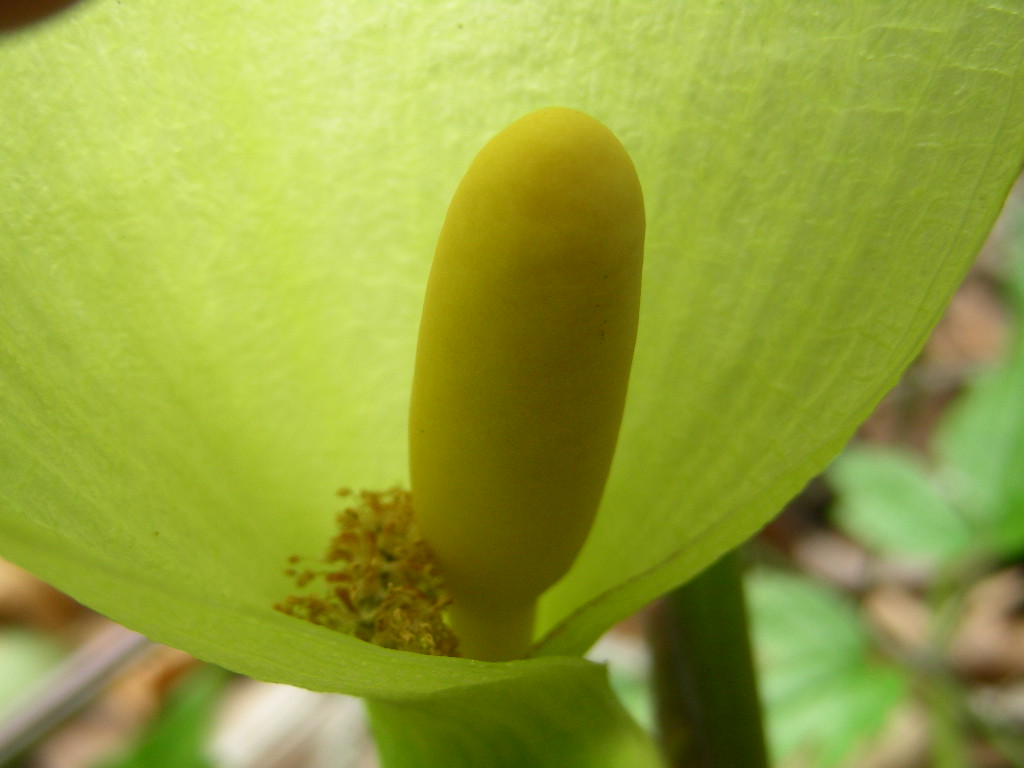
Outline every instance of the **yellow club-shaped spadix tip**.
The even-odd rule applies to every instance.
[[[419,334],[410,419],[410,457],[413,500],[422,533],[434,550],[453,600],[450,616],[464,656],[488,660],[520,658],[530,642],[536,598],[568,570],[588,534],[601,497],[617,441],[636,336],[645,223],[642,194],[634,166],[619,140],[599,121],[574,109],[548,108],[525,116],[498,133],[476,156],[454,195],[441,232],[429,278]]]

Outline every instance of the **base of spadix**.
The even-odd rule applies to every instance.
[[[498,604],[498,603],[474,605],[456,597],[448,609],[449,618],[454,632],[458,639],[460,656],[485,661],[505,661],[523,658],[531,643],[535,612],[535,603],[520,605]]]

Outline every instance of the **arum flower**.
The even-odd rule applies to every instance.
[[[1,40],[0,313],[0,552],[116,620],[225,667],[265,679],[368,697],[385,760],[444,765],[649,765],[656,761],[650,744],[613,700],[601,669],[579,657],[608,626],[689,578],[751,534],[832,457],[916,353],[992,222],[1024,155],[1023,5],[904,2],[899,7],[805,3],[535,3],[258,3],[177,4],[93,2]],[[615,458],[593,527],[568,573],[540,597],[529,658],[500,664],[387,650],[271,610],[290,586],[281,568],[290,553],[318,553],[331,532],[335,489],[407,486],[407,419],[418,323],[434,243],[452,192],[479,146],[519,116],[555,103],[586,111],[611,128],[633,158],[646,200],[647,239],[636,351]]]

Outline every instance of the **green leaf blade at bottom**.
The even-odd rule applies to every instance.
[[[535,674],[525,674],[501,683],[469,686],[404,701],[371,699],[367,702],[383,768],[433,768],[440,765],[463,768],[658,768],[663,765],[653,741],[628,715],[609,688],[606,668],[580,660],[559,660],[565,662]]]

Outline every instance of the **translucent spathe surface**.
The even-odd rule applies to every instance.
[[[321,689],[404,700],[584,662],[564,658],[493,665],[390,653],[276,614],[268,607],[288,590],[280,566],[290,553],[320,551],[339,485],[381,488],[406,480],[406,420],[417,320],[433,244],[451,193],[473,154],[494,131],[533,109],[559,103],[594,114],[621,138],[637,165],[647,202],[648,238],[639,340],[618,452],[595,529],[573,571],[544,597],[537,626],[542,652],[579,653],[609,624],[680,582],[755,530],[835,452],[915,353],[973,255],[1021,164],[1024,129],[1020,3],[765,3],[462,3],[381,4],[368,2],[171,4],[95,2],[1,41],[0,222],[0,552],[134,628],[241,672]]]

